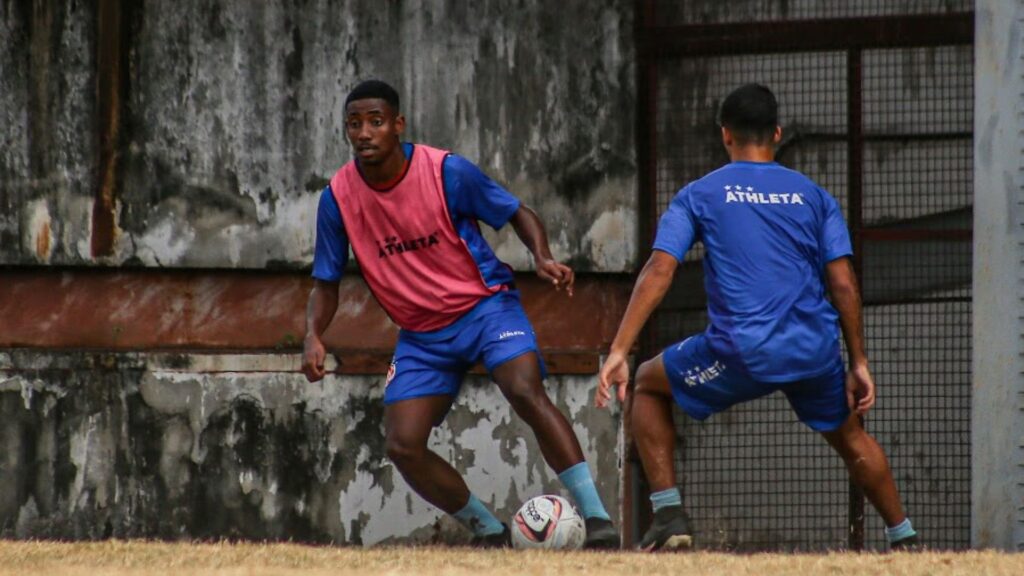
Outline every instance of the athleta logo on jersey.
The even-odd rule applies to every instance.
[[[724,188],[726,195],[726,203],[765,204],[782,204],[803,205],[804,202],[800,193],[764,193],[756,192],[752,186],[726,185]]]
[[[526,332],[519,330],[513,330],[511,331],[505,331],[500,333],[498,337],[499,340],[504,340],[510,338],[522,336],[526,336]]]
[[[412,251],[429,248],[439,244],[438,236],[441,231],[436,231],[430,235],[409,240],[401,240],[396,236],[387,237],[382,241],[376,241],[379,249],[379,258],[385,258],[396,254],[400,255]]]
[[[705,368],[699,366],[691,368],[682,373],[686,384],[691,387],[699,384],[703,384],[720,376],[725,371],[725,367],[721,362],[716,360],[714,364]]]

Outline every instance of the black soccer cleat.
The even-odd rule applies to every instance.
[[[583,545],[583,549],[592,550],[618,550],[621,546],[621,537],[611,521],[606,519],[595,517],[585,518],[586,536]]]
[[[917,534],[889,543],[890,551],[905,552],[918,552],[924,550],[924,546],[920,543]]]
[[[507,548],[511,547],[511,533],[509,528],[506,524],[502,523],[503,528],[502,532],[493,534],[474,536],[470,542],[470,546],[476,548],[488,549],[497,548]]]
[[[680,551],[692,548],[693,540],[688,517],[681,506],[667,506],[655,512],[653,523],[644,536],[639,546],[640,550],[648,552],[661,551]]]

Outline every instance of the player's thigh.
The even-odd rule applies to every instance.
[[[385,423],[386,447],[390,457],[401,456],[417,452],[426,447],[432,428],[443,420],[454,400],[454,396],[446,395],[431,395],[404,399],[385,405],[384,417]]]
[[[848,423],[850,413],[845,386],[845,369],[839,361],[835,366],[823,375],[783,385],[779,388],[784,392],[791,406],[801,421],[816,432],[827,433],[841,429]]]
[[[637,370],[635,377],[635,392],[672,397],[671,386],[665,370],[663,354],[660,354],[655,357],[641,363]]]
[[[491,376],[502,392],[510,400],[517,397],[539,394],[544,394],[542,370],[538,354],[532,350],[527,350],[496,366],[491,372]]]
[[[715,355],[708,346],[704,334],[697,334],[681,342],[668,346],[661,354],[663,369],[673,397],[677,403],[688,416],[702,421],[711,415],[725,410],[738,403],[755,399],[773,392],[776,388],[756,382],[744,372],[730,366]]]
[[[864,445],[868,440],[867,434],[858,416],[851,411],[844,422],[836,429],[820,432],[822,436],[834,450],[846,460],[854,459],[864,452]]]

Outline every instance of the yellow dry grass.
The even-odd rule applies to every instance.
[[[527,574],[567,576],[577,574],[588,576],[670,574],[674,576],[743,575],[855,576],[873,574],[899,576],[952,575],[975,576],[1019,576],[1024,573],[1024,555],[995,552],[863,554],[848,553],[739,555],[710,553],[648,555],[630,552],[617,553],[484,551],[455,548],[346,548],[277,544],[225,543],[203,544],[121,541],[83,543],[24,542],[0,541],[0,576],[61,576],[65,575],[166,576],[181,574],[201,576],[256,576],[273,575],[332,576],[362,574],[421,574],[495,576]]]

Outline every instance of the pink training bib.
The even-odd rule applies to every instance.
[[[366,183],[354,161],[347,162],[331,179],[331,189],[339,208],[348,238],[369,288],[394,322],[404,329],[418,332],[433,331],[449,325],[483,299],[501,290],[503,286],[487,287],[477,264],[465,243],[458,235],[450,218],[443,186],[442,163],[448,152],[417,144],[413,149],[407,172],[397,185],[385,191],[375,190]]]

